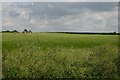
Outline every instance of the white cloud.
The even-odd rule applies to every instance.
[[[4,3],[3,6],[3,30],[9,29],[12,30],[16,29],[17,30],[21,31],[26,28],[35,31],[117,31],[118,27],[117,26],[118,22],[117,21],[117,7],[113,8],[113,10],[109,11],[102,11],[102,10],[98,12],[85,7],[80,9],[78,8],[75,9],[78,11],[73,13],[75,14],[70,14],[70,12],[66,13],[61,16],[62,15],[58,13],[57,18],[52,18],[55,16],[56,16],[51,13],[47,12],[46,6],[49,9],[53,9],[53,11],[58,10],[53,8],[55,7],[55,6],[49,3],[47,6],[41,5],[43,10],[44,6],[46,11],[43,14],[45,15],[38,14],[43,12],[37,12],[38,11],[42,8],[38,6],[35,9],[37,10],[34,10],[30,7],[33,6],[34,8],[36,4],[30,2],[31,6],[24,7],[21,7],[16,4],[18,3]],[[11,10],[13,12],[13,16],[10,15]],[[58,9],[60,8],[61,10],[65,7],[62,7],[60,6]],[[38,13],[31,14],[32,12],[36,12],[35,11]],[[19,16],[14,16],[15,14],[15,13]],[[77,12],[80,10],[81,10],[81,12]],[[71,9],[66,9],[69,10],[73,10]],[[60,12],[63,13],[65,13],[64,12]],[[64,6],[63,4],[62,6]]]
[[[49,4],[48,5],[49,8],[53,8],[53,5]]]
[[[29,13],[30,15],[30,11],[26,9],[21,9],[20,11],[19,9],[20,16],[18,17],[25,19],[29,19],[30,18]]]
[[[30,3],[34,6],[34,2]]]
[[[59,24],[63,24],[65,28],[66,26],[69,31],[69,28],[71,28],[71,30],[76,31],[110,31],[114,30],[113,31],[118,29],[117,26],[117,16],[118,18],[117,13],[117,11],[111,12],[100,12],[100,13],[89,11],[88,11],[75,15],[64,16],[59,19],[54,20],[52,23],[54,23],[58,22]]]

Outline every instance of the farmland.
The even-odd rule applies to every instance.
[[[118,36],[116,35],[99,35],[79,34],[73,34],[53,33],[3,33],[2,36],[2,56],[3,56],[2,60],[3,72],[2,70],[3,76],[3,78],[119,78],[118,69],[118,61]]]

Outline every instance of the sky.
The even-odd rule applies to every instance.
[[[118,2],[120,0],[1,0],[1,2]]]
[[[77,0],[70,0],[71,2],[70,2],[67,0],[63,0],[67,2],[8,2],[2,2],[2,30],[15,30],[22,31],[25,29],[31,30],[34,32],[60,32],[64,31],[85,32],[109,32],[118,31],[118,3],[116,2],[73,2],[71,1],[79,1]],[[87,0],[81,0],[84,1],[89,1]],[[114,0],[110,0],[108,1],[112,1]],[[96,0],[91,0],[94,1]],[[29,0],[31,1],[33,0]]]

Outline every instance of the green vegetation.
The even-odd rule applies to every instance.
[[[84,35],[78,34],[73,34],[53,33],[3,33],[2,36],[2,45],[3,53],[2,51],[3,59],[3,78],[119,78],[118,69],[117,70],[118,64],[117,66],[118,60],[118,36],[116,35],[88,35],[82,34]]]

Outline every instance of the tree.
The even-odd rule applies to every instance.
[[[27,33],[29,31],[26,29],[24,29],[23,33]]]
[[[17,33],[19,32],[17,30],[14,30],[10,32]]]
[[[32,33],[31,29],[30,31],[29,29],[29,33]]]

